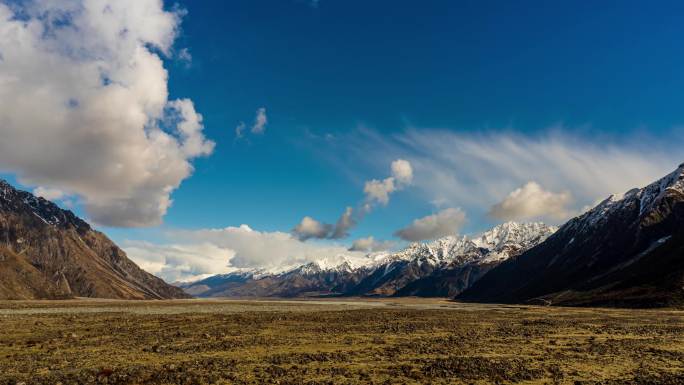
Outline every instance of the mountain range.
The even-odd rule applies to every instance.
[[[79,297],[91,297],[125,299],[153,299],[186,298],[190,296],[181,290],[142,270],[127,257],[125,253],[103,234],[95,230],[87,223],[68,210],[63,210],[53,203],[24,191],[17,190],[5,181],[0,180],[0,278],[0,299],[55,299]]]
[[[447,237],[428,243],[415,243],[400,252],[369,254],[365,261],[347,260],[343,256],[311,263],[283,273],[244,270],[182,285],[192,295],[216,297],[271,296],[284,297],[320,295],[361,296],[427,296],[450,297],[460,301],[503,303],[528,303],[553,305],[651,307],[684,305],[684,163],[673,172],[643,188],[636,188],[620,195],[612,195],[593,208],[570,220],[558,229],[539,223],[519,224],[510,222],[498,226],[476,237]]]
[[[260,270],[242,270],[181,285],[189,294],[206,297],[281,297],[341,295],[354,296],[395,296],[406,295],[429,296],[454,296],[462,291],[491,269],[510,257],[518,254],[543,241],[557,229],[541,223],[521,224],[510,222],[499,225],[475,238],[450,236],[427,243],[414,243],[405,249],[394,253],[384,252],[371,254],[361,259],[342,255],[313,262],[282,273],[272,273]]]
[[[199,297],[402,296],[449,297],[461,301],[500,303],[528,303],[552,305],[648,307],[665,306],[684,306],[684,163],[673,172],[643,188],[635,188],[623,194],[610,196],[595,207],[570,220],[559,228],[539,223],[505,223],[474,237],[450,236],[425,243],[414,243],[400,251],[371,253],[363,257],[336,254],[283,272],[242,269],[174,287],[139,268],[112,241],[68,210],[0,181],[0,299],[18,299],[91,297],[129,299],[155,299]]]

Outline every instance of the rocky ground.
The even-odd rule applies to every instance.
[[[624,310],[467,305],[435,300],[402,299],[377,301],[151,301],[139,302],[105,301],[0,302],[0,384],[72,384],[89,383],[132,384],[484,384],[496,383],[543,384],[684,384],[684,312],[672,310]]]

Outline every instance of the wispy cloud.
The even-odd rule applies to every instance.
[[[239,139],[244,137],[244,132],[246,128],[246,124],[243,122],[239,122],[235,129],[235,136],[238,140]]]
[[[255,117],[254,122],[250,128],[249,132],[254,135],[262,135],[265,133],[268,122],[268,118],[266,114],[266,107],[262,107],[257,109]],[[235,138],[236,140],[244,138],[247,129],[247,125],[242,120],[235,126]]]
[[[177,54],[177,58],[180,62],[184,63],[186,67],[190,67],[192,63],[192,56],[188,48],[184,47],[184,48],[180,49]]]
[[[254,134],[262,134],[265,132],[266,126],[268,123],[268,119],[266,113],[266,108],[262,107],[257,110],[257,111],[254,123],[250,130]]]
[[[574,133],[570,128],[554,127],[544,132],[526,135],[508,131],[462,132],[410,128],[390,136],[362,127],[352,134],[339,137],[336,146],[337,152],[324,147],[320,155],[329,158],[351,175],[361,169],[365,170],[398,157],[409,161],[414,171],[412,192],[418,194],[418,199],[434,203],[436,207],[459,207],[471,214],[486,215],[494,205],[501,203],[515,190],[533,180],[544,191],[561,194],[559,201],[568,215],[579,212],[581,208],[609,195],[647,184],[673,170],[684,158],[684,138],[674,133],[665,140],[624,133],[621,138],[609,138],[598,133],[591,136]],[[563,222],[559,210],[554,213],[536,214],[549,216],[552,222]],[[358,163],[340,162],[335,157],[335,153],[344,153],[344,159],[357,159]],[[533,189],[529,186],[521,192],[529,193]],[[539,199],[543,194],[539,191],[534,196]]]

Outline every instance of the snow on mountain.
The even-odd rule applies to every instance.
[[[191,294],[206,296],[278,296],[287,297],[301,295],[305,293],[358,295],[392,295],[411,282],[430,277],[436,273],[466,266],[477,266],[476,273],[466,279],[466,285],[500,262],[541,242],[554,232],[556,228],[539,223],[520,224],[509,221],[474,237],[462,236],[448,236],[430,242],[409,244],[405,249],[394,252],[375,252],[363,256],[349,255],[335,255],[309,262],[300,266],[257,270],[241,269],[231,273],[212,277],[182,286]]]
[[[513,222],[509,222],[499,225],[472,240],[478,247],[489,250],[483,261],[489,262],[494,261],[502,261],[509,258],[513,253],[528,249],[542,242],[549,236],[555,232],[558,228],[554,226],[549,226],[541,222],[520,224]]]
[[[521,223],[509,222],[497,226],[490,230],[471,238],[467,236],[447,236],[428,243],[413,243],[403,250],[374,259],[366,266],[370,267],[384,265],[396,261],[415,261],[428,263],[434,266],[455,263],[462,264],[486,260],[490,261],[507,259],[513,251],[527,249],[541,242],[558,229],[553,226],[548,226],[542,223]]]
[[[413,243],[404,249],[396,252],[377,252],[358,257],[347,255],[335,255],[316,260],[303,265],[281,271],[267,270],[260,270],[259,276],[289,274],[295,272],[306,275],[317,274],[324,272],[352,272],[360,269],[371,270],[386,266],[395,262],[415,262],[419,264],[426,263],[432,266],[441,266],[454,263],[464,264],[482,260],[488,262],[506,260],[512,252],[527,249],[541,242],[558,229],[541,223],[521,223],[509,222],[497,226],[490,230],[471,238],[467,236],[449,236],[425,243]]]
[[[371,256],[357,257],[346,255],[335,255],[326,257],[289,270],[286,272],[298,271],[304,274],[316,274],[322,272],[349,272],[372,264],[373,259]]]
[[[623,194],[610,196],[585,213],[567,222],[548,240],[489,272],[457,298],[470,301],[508,303],[534,301],[549,303],[622,306],[668,306],[684,303],[684,293],[681,289],[684,275],[684,185],[684,163],[673,172],[644,187],[630,190]]]
[[[684,194],[684,164],[681,164],[676,170],[662,178],[642,188],[634,188],[622,194],[613,194],[600,203],[595,207],[576,219],[569,222],[568,225],[575,227],[593,227],[603,224],[610,217],[609,213],[624,211],[636,201],[638,202],[639,212],[639,217],[643,217],[649,214],[656,205],[669,193]]]
[[[642,189],[637,193],[640,200],[640,215],[642,215],[649,210],[661,199],[669,192],[673,192],[684,193],[684,164],[681,164],[675,171]]]

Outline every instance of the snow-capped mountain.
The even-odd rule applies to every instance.
[[[184,285],[185,290],[193,295],[208,296],[295,296],[308,294],[327,295],[394,295],[407,285],[442,271],[469,265],[481,265],[483,271],[541,242],[557,229],[540,223],[519,224],[509,221],[473,238],[450,236],[426,243],[414,243],[399,252],[372,253],[362,257],[356,257],[341,255],[328,257],[279,273],[255,275],[243,272],[217,276],[189,284]],[[455,294],[464,288],[459,284],[459,289],[440,294]],[[410,293],[415,296],[423,293]]]
[[[350,294],[363,295],[406,295],[429,296],[452,296],[461,292],[490,269],[510,257],[518,254],[542,242],[557,229],[542,223],[529,223],[521,224],[509,222],[497,226],[490,230],[472,238],[466,237],[447,237],[428,243],[410,245],[407,249],[388,256],[384,262],[377,265],[369,275]],[[473,267],[482,274],[469,274]],[[467,279],[463,279],[462,274],[467,274]]]
[[[671,305],[684,302],[684,163],[673,172],[644,188],[632,189],[624,194],[611,196],[586,213],[569,221],[544,243],[498,266],[459,297],[464,300],[494,302],[521,302],[533,300],[544,301],[548,303],[647,306]]]

